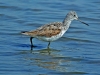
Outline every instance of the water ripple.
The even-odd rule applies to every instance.
[[[37,0],[31,1],[33,0],[0,0],[0,74],[17,75],[45,75],[98,75],[100,74],[99,70],[100,70],[100,42],[100,27],[99,29],[100,21],[100,10],[99,0],[82,0],[84,1],[76,0],[73,1],[69,0],[41,0],[42,1]],[[33,38],[33,42],[35,46],[32,51],[30,45],[29,37],[20,34],[21,31],[25,31],[34,30],[34,29],[39,27],[42,25],[52,22],[60,21],[60,22],[64,19],[65,15],[71,10],[75,10],[77,13],[79,17],[79,19],[89,24],[90,26],[86,27],[88,26],[81,25],[81,23],[77,21],[73,21],[71,25],[69,30],[67,31],[63,37],[58,40],[54,42],[51,42],[50,49],[46,49],[48,43],[47,42],[43,42]]]

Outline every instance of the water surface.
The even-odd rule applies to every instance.
[[[37,0],[31,1],[33,0],[0,0],[0,74],[3,75],[100,75],[100,25],[100,1],[98,0],[82,0],[69,1],[63,0]],[[50,50],[46,49],[48,43],[46,42],[40,41],[36,39],[33,39],[33,42],[36,47],[31,51],[29,37],[20,34],[21,31],[26,31],[33,30],[41,26],[42,25],[52,22],[56,22],[58,21],[62,22],[66,15],[66,14],[72,10],[76,11],[80,19],[85,22],[89,24],[91,26],[87,26],[77,21],[73,21],[69,29],[65,34],[63,37],[56,41],[51,43]]]

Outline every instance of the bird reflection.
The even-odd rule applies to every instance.
[[[52,49],[51,50],[48,46],[46,49],[42,49],[42,51],[46,51],[45,52],[50,54],[50,52]],[[31,54],[33,50],[37,47],[39,46],[31,46]]]
[[[66,75],[70,75],[68,74],[67,73],[73,70],[74,66],[77,66],[77,64],[72,64],[75,62],[79,62],[83,60],[84,62],[84,58],[78,58],[69,56],[71,57],[66,56],[68,55],[63,55],[61,51],[62,50],[52,49],[51,48],[49,49],[35,50],[33,50],[31,54],[28,49],[26,52],[26,50],[22,51],[23,52],[19,53],[24,55],[24,60],[25,64],[29,66],[30,67],[36,68],[35,69],[35,71],[42,68],[43,69],[49,70],[50,72],[50,70],[54,72],[55,71],[59,72],[60,73],[66,73]],[[76,71],[75,74],[77,73]]]
[[[49,69],[49,70],[59,70],[64,72],[67,71],[67,68],[63,66],[60,66],[62,62],[66,62],[66,61],[69,62],[68,60],[64,60],[65,57],[61,55],[60,54],[59,52],[60,52],[60,50],[52,49],[50,48],[49,49],[47,48],[47,49],[42,49],[42,50],[32,50],[33,57],[27,57],[27,58],[30,61],[31,60],[31,65],[35,65],[36,66],[37,65],[38,67],[41,67],[46,69]],[[25,58],[26,58],[26,57]],[[33,63],[32,63],[33,62]]]

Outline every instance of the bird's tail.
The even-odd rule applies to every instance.
[[[21,34],[26,35],[28,35],[28,31],[22,31]]]

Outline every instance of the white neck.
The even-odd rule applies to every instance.
[[[69,30],[68,29],[71,23],[71,20],[69,18],[65,18],[63,22],[63,26],[65,30]]]

